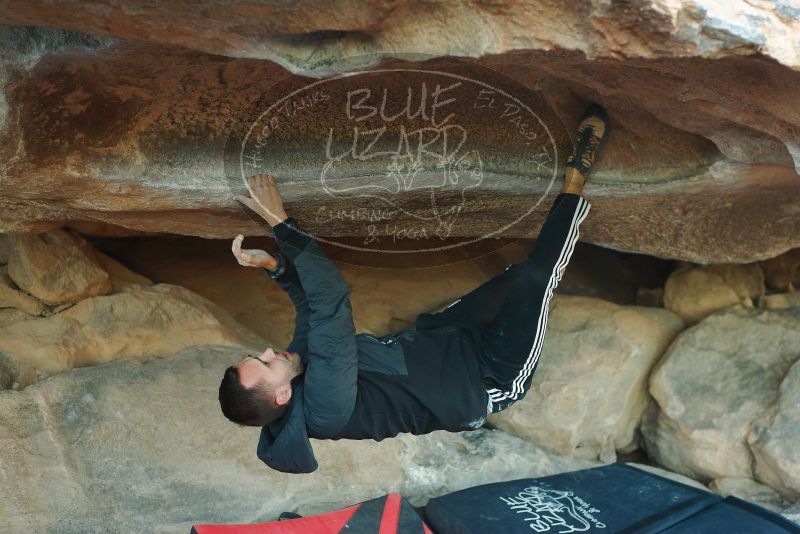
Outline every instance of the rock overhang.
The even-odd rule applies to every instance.
[[[797,152],[800,115],[795,106],[800,86],[794,64],[762,43],[746,45],[717,36],[717,49],[673,32],[651,32],[661,21],[640,22],[598,14],[591,10],[595,26],[618,27],[618,35],[633,36],[636,24],[644,24],[650,48],[641,48],[644,37],[612,46],[592,32],[573,32],[572,42],[544,39],[541,26],[522,41],[516,30],[497,25],[498,14],[493,15],[494,41],[475,33],[472,47],[458,51],[429,20],[418,22],[420,32],[431,37],[425,56],[460,55],[462,63],[486,69],[542,97],[569,136],[587,102],[598,101],[608,108],[615,128],[586,193],[595,207],[584,227],[583,239],[608,247],[700,262],[753,261],[799,246]],[[78,17],[68,25],[62,12],[53,23],[121,39],[86,48],[50,47],[40,60],[11,69],[6,91],[11,119],[3,133],[6,161],[2,168],[5,210],[0,219],[3,231],[34,231],[76,219],[111,223],[133,229],[219,237],[265,231],[253,223],[230,198],[231,181],[224,148],[269,87],[294,80],[307,85],[353,67],[376,70],[391,65],[415,65],[392,57],[403,55],[387,45],[391,26],[375,26],[374,5],[351,27],[330,32],[319,27],[321,14],[303,31],[264,30],[257,47],[226,50],[221,36],[214,47],[201,31],[196,42],[180,42],[156,31],[138,42],[148,14],[144,9],[135,25],[108,29]],[[478,139],[490,177],[467,204],[452,237],[481,237],[499,221],[509,222],[554,189],[544,177],[525,175],[525,153],[503,142],[503,129],[486,129]],[[287,205],[318,236],[364,236],[369,230],[344,218],[319,217],[320,187],[308,187],[319,178],[319,162],[312,154],[324,140],[323,123],[312,120],[301,124],[289,157],[269,170],[285,180]],[[549,203],[540,201],[528,219],[499,233],[504,237],[533,237]],[[362,164],[342,169],[352,179],[380,173]],[[345,211],[364,207],[350,198],[335,198],[331,209]],[[410,3],[387,8],[386,20],[397,20]],[[15,20],[36,23],[36,3]],[[469,27],[467,12],[455,20]],[[692,24],[672,21],[674,27],[688,28]],[[255,49],[274,51],[270,59]],[[656,9],[643,2],[636,9]],[[360,34],[361,47],[351,43]]]

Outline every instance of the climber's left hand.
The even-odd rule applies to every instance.
[[[259,249],[241,249],[244,236],[240,234],[233,240],[232,251],[239,264],[246,267],[255,267],[264,268],[270,270],[274,270],[277,266],[277,260],[267,252]]]

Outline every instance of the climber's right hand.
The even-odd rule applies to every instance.
[[[258,249],[241,249],[244,236],[240,234],[233,240],[232,251],[238,263],[243,266],[248,267],[253,267],[264,268],[270,270],[274,270],[277,266],[277,260],[271,255],[265,251]]]
[[[287,218],[282,199],[275,180],[273,176],[261,174],[248,177],[246,182],[250,197],[238,195],[234,197],[235,199],[254,211],[267,221],[271,228],[282,222]]]

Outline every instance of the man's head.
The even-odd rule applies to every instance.
[[[227,368],[219,389],[219,401],[223,414],[230,420],[239,424],[251,426],[262,426],[281,416],[287,408],[292,395],[291,380],[305,371],[299,354],[273,350],[269,348],[257,356],[249,355],[234,365]]]

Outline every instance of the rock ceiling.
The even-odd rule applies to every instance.
[[[451,238],[534,236],[558,183],[557,176],[582,110],[593,100],[607,107],[614,127],[586,194],[594,206],[581,238],[607,247],[699,262],[748,262],[800,246],[800,71],[800,8],[787,1],[760,6],[738,1],[735,10],[716,2],[544,2],[540,3],[304,2],[281,5],[173,2],[143,7],[108,0],[82,3],[6,2],[0,7],[0,20],[10,25],[0,32],[0,232],[40,231],[66,223],[110,224],[134,230],[229,238],[238,233],[264,233],[230,197],[240,187],[247,142],[259,144],[252,127],[279,101],[307,108],[276,128],[257,168],[280,178],[289,211],[317,236],[375,236],[387,241],[413,238],[414,224],[439,203],[438,224],[442,227],[442,205],[450,206],[445,234]],[[452,161],[432,160],[413,170],[418,187],[392,189],[392,201],[342,192],[382,188],[391,174],[399,185],[408,185],[409,162],[363,157],[337,158],[333,166],[321,156],[331,130],[350,119],[337,143],[348,143],[360,120],[343,102],[367,83],[395,90],[394,104],[408,96],[415,106],[433,105],[434,79],[411,70],[432,69],[467,74],[530,103],[530,131],[504,113],[477,109],[478,84],[439,110],[455,113],[465,149]],[[363,75],[326,82],[341,72],[383,70],[371,82]],[[390,130],[374,147],[396,146],[398,129]],[[430,192],[446,166],[449,188]],[[441,237],[432,226],[424,237]],[[521,142],[525,135],[537,139],[532,145]],[[361,110],[379,101],[363,99]],[[539,151],[550,163],[540,166]]]

